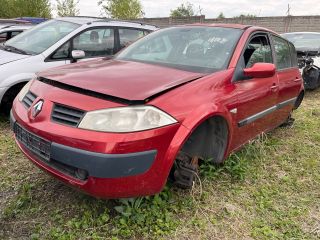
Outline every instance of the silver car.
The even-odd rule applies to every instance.
[[[81,61],[92,58],[109,56],[114,54],[132,42],[140,38],[157,29],[155,26],[138,23],[97,18],[79,17],[68,17],[64,18],[59,18],[45,22],[16,36],[0,46],[0,100],[1,106],[5,109],[10,109],[12,101],[23,86],[30,80],[35,77],[36,72],[63,65],[75,62],[81,59]]]
[[[35,25],[15,25],[11,26],[2,27],[2,29],[0,25],[0,43],[1,43],[5,42],[23,32],[33,27]]]

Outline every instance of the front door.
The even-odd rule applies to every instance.
[[[55,51],[50,57],[50,62],[59,61],[64,61],[66,65],[72,62],[71,54],[73,50],[82,50],[85,54],[85,58],[79,61],[84,61],[88,59],[109,56],[115,53],[115,32],[114,28],[108,27],[98,27],[94,28],[91,28],[79,34],[67,42]]]
[[[235,85],[238,98],[238,104],[237,109],[232,109],[231,112],[236,115],[237,128],[236,129],[236,138],[234,144],[235,149],[249,140],[255,137],[262,132],[266,131],[271,128],[276,107],[279,88],[279,84],[277,76],[275,75],[271,77],[263,78],[248,78],[243,75],[243,69],[252,67],[256,63],[273,63],[273,59],[272,50],[269,38],[266,33],[258,33],[251,37],[242,55],[237,68],[234,79],[234,85]]]

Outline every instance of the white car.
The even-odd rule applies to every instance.
[[[85,59],[92,58],[109,56],[114,54],[132,42],[159,28],[149,25],[139,23],[98,18],[78,17],[66,17],[64,18],[59,18],[42,23],[29,30],[22,33],[0,46],[0,105],[6,110],[11,108],[12,101],[24,85],[30,80],[35,77],[36,73],[47,69],[75,62],[81,58]]]
[[[35,25],[15,25],[11,26],[7,26],[2,28],[0,26],[0,43],[1,43],[5,42],[23,32],[33,27]]]
[[[320,67],[320,58],[319,54],[320,50],[320,33],[318,32],[291,32],[293,33],[289,33],[281,34],[281,36],[292,42],[295,46],[296,49],[298,53],[301,53],[305,55],[307,54],[311,55],[314,60],[314,64]]]
[[[320,33],[316,32],[293,32],[289,33],[282,34],[282,38],[283,37],[292,42],[295,46],[297,53],[298,61],[298,65],[301,73],[304,80],[305,90],[313,90],[320,87]]]

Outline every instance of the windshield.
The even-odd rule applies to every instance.
[[[297,49],[306,50],[311,50],[318,51],[320,47],[320,34],[304,33],[298,33],[296,34],[284,34],[283,36],[294,44]]]
[[[80,26],[80,25],[73,23],[57,20],[50,20],[39,25],[27,31],[22,33],[14,38],[11,39],[5,43],[5,46],[10,47],[17,50],[21,52],[25,52],[27,54],[31,54],[35,55],[41,53],[47,49]]]
[[[212,27],[173,27],[155,32],[134,43],[120,53],[116,58],[117,59],[142,62],[167,66],[193,72],[213,72],[227,68],[230,59],[233,53],[235,46],[243,31],[239,29]]]

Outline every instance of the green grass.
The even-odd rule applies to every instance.
[[[205,163],[200,170],[200,179],[192,190],[185,191],[169,186],[160,194],[152,197],[118,200],[97,200],[76,191],[62,184],[33,166],[20,152],[15,145],[9,128],[9,124],[4,118],[0,120],[0,239],[320,239],[320,91],[308,93],[302,106],[294,115],[296,121],[292,128],[280,128],[255,140],[239,152],[231,156],[223,166],[218,167]]]

